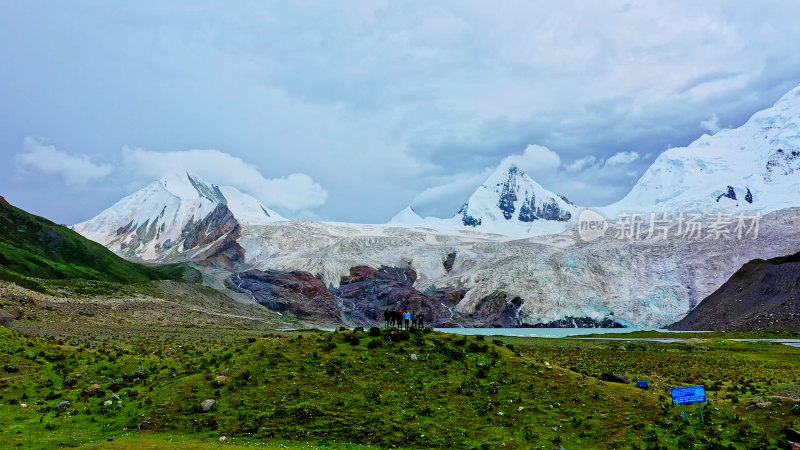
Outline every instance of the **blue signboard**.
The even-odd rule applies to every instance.
[[[674,388],[671,389],[671,393],[673,404],[677,404],[702,403],[707,401],[706,394],[704,386],[694,386]]]
[[[638,388],[647,389],[649,386],[649,381],[637,381],[637,386]]]

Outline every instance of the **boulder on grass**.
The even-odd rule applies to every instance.
[[[202,402],[200,406],[203,412],[208,412],[215,406],[216,400],[214,399],[207,399]]]
[[[625,376],[621,374],[604,373],[600,376],[602,380],[608,382],[613,382],[618,383],[629,384],[630,380]]]

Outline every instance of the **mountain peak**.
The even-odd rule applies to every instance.
[[[118,253],[128,256],[149,259],[161,259],[180,258],[183,252],[200,248],[214,243],[240,225],[264,225],[285,219],[252,197],[232,187],[212,185],[192,173],[176,171],[167,173],[146,187],[124,198],[92,219],[72,227],[84,236],[107,246]]]
[[[800,192],[800,122],[800,85],[783,96],[771,107],[756,113],[744,124],[737,128],[724,130],[711,136],[705,135],[685,147],[671,148],[662,153],[647,170],[623,199],[605,208],[606,215],[612,216],[622,211],[635,212],[663,212],[686,211],[696,212],[749,210],[765,213],[788,207],[797,206],[797,198],[787,194]]]

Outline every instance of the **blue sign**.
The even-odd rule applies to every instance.
[[[649,381],[637,381],[637,386],[638,388],[647,389],[649,386]]]
[[[704,386],[694,386],[674,388],[671,389],[671,393],[673,404],[703,403],[707,401],[706,394]]]

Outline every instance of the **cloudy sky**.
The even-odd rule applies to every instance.
[[[604,205],[622,197],[659,153],[725,127],[735,127],[800,83],[800,26],[800,1],[743,2],[691,1],[428,2],[388,1],[301,2],[37,1],[0,0],[0,194],[19,206],[62,223],[84,221],[168,170],[190,170],[211,182],[238,186],[287,216],[358,222],[384,222],[410,203],[423,215],[451,216],[494,167],[510,157],[546,187],[583,205]]]

